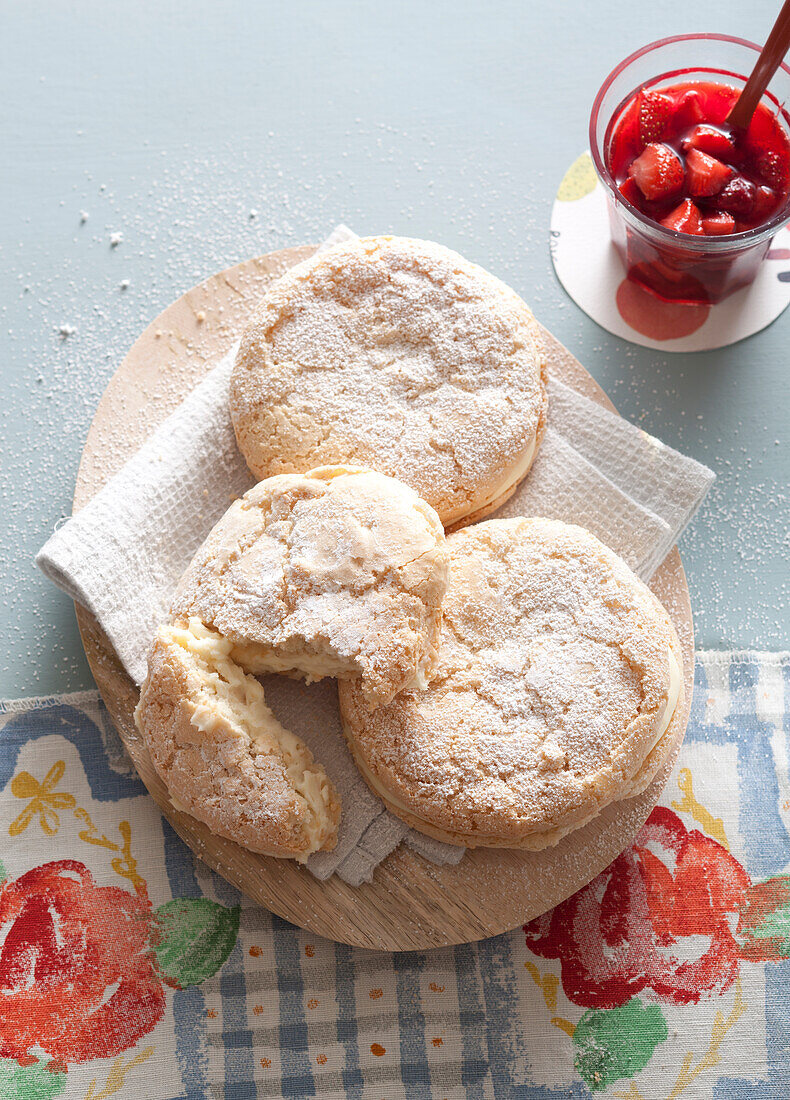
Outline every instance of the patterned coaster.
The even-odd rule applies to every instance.
[[[625,278],[624,268],[611,242],[605,189],[597,176],[589,152],[584,152],[569,168],[560,184],[551,217],[551,252],[556,274],[569,295],[596,323],[613,334],[638,345],[675,352],[707,350],[730,345],[763,329],[780,315],[790,302],[790,230],[786,226],[777,233],[767,258],[754,282],[716,305],[691,305],[663,302]]]

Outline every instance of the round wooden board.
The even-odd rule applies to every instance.
[[[630,843],[657,801],[676,757],[687,723],[693,684],[694,650],[691,612],[685,577],[677,550],[672,551],[650,585],[671,613],[684,647],[686,703],[673,720],[675,751],[652,785],[639,797],[611,806],[590,824],[566,837],[558,846],[535,853],[513,850],[480,849],[469,851],[457,867],[437,867],[401,846],[377,868],[372,882],[354,889],[336,877],[322,883],[295,862],[260,856],[213,834],[194,818],[174,810],[133,722],[138,693],[93,616],[79,605],[76,610],[86,654],[103,699],[148,790],[180,836],[200,858],[254,900],[292,922],[330,939],[364,947],[391,950],[421,949],[476,940],[511,929],[550,908],[587,883]],[[312,245],[273,253],[244,263],[209,278],[166,309],[139,338],[106,389],[92,424],[79,468],[73,507],[78,511],[131,456],[233,342],[266,286],[288,267],[312,254]],[[611,409],[611,403],[576,359],[547,333],[551,371],[568,384]]]

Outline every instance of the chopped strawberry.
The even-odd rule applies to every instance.
[[[679,157],[670,147],[664,144],[650,143],[645,149],[629,166],[628,175],[633,178],[643,195],[649,200],[670,199],[681,190],[684,180],[684,169]]]
[[[748,216],[752,213],[756,196],[756,188],[754,184],[741,175],[734,175],[727,183],[717,196],[716,205],[721,209],[742,216]]]
[[[624,198],[633,205],[639,206],[642,195],[634,179],[628,176],[619,186],[619,189]]]
[[[788,181],[787,165],[785,159],[775,150],[760,150],[753,159],[756,174],[770,186],[779,190],[784,190]]]
[[[718,158],[729,159],[735,151],[735,146],[730,136],[723,130],[709,124],[696,125],[682,141],[684,151],[693,148],[707,154]]]
[[[697,235],[703,235],[702,221],[698,207],[690,199],[686,199],[667,216],[661,220],[661,225],[667,228],[678,232]]]
[[[673,112],[673,100],[668,96],[656,91],[642,90],[639,94],[639,127],[640,139],[644,145],[661,140],[664,135],[671,116]]]
[[[731,214],[724,212],[719,212],[702,218],[702,226],[703,232],[707,235],[724,235],[734,233],[736,224],[734,218]]]
[[[751,216],[755,220],[765,220],[773,210],[777,202],[777,197],[772,188],[764,185],[757,187]]]
[[[686,159],[686,171],[688,191],[690,195],[697,197],[711,196],[719,193],[733,174],[732,169],[715,158],[692,147],[688,152]]]
[[[705,117],[705,111],[702,97],[696,89],[691,88],[683,93],[675,108],[675,118],[679,128],[690,126],[703,121]]]

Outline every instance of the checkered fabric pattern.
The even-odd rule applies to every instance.
[[[479,943],[426,952],[380,953],[329,943],[255,906],[193,858],[158,812],[129,766],[102,704],[94,693],[0,704],[0,1096],[14,1100],[117,1097],[176,1098],[350,1097],[366,1100],[523,1097],[528,1100],[597,1096],[632,1100],[782,1098],[790,1091],[790,655],[705,652],[698,657],[692,717],[680,759],[657,808],[634,845],[588,887],[529,926]]]

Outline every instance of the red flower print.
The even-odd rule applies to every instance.
[[[78,861],[62,860],[40,866],[0,887],[0,1056],[33,1063],[41,1050],[57,1065],[115,1056],[136,1044],[163,1016],[165,994],[149,948],[150,908],[145,898],[118,888],[97,886],[85,865]]]
[[[697,1002],[702,995],[722,991],[733,982],[739,970],[739,945],[733,934],[751,886],[749,876],[723,846],[696,830],[688,831],[674,811],[657,806],[633,844],[588,885],[554,909],[524,926],[528,946],[538,956],[561,959],[562,986],[570,1001],[585,1007],[612,1008],[624,1004],[647,986],[664,999],[680,1003]]]

